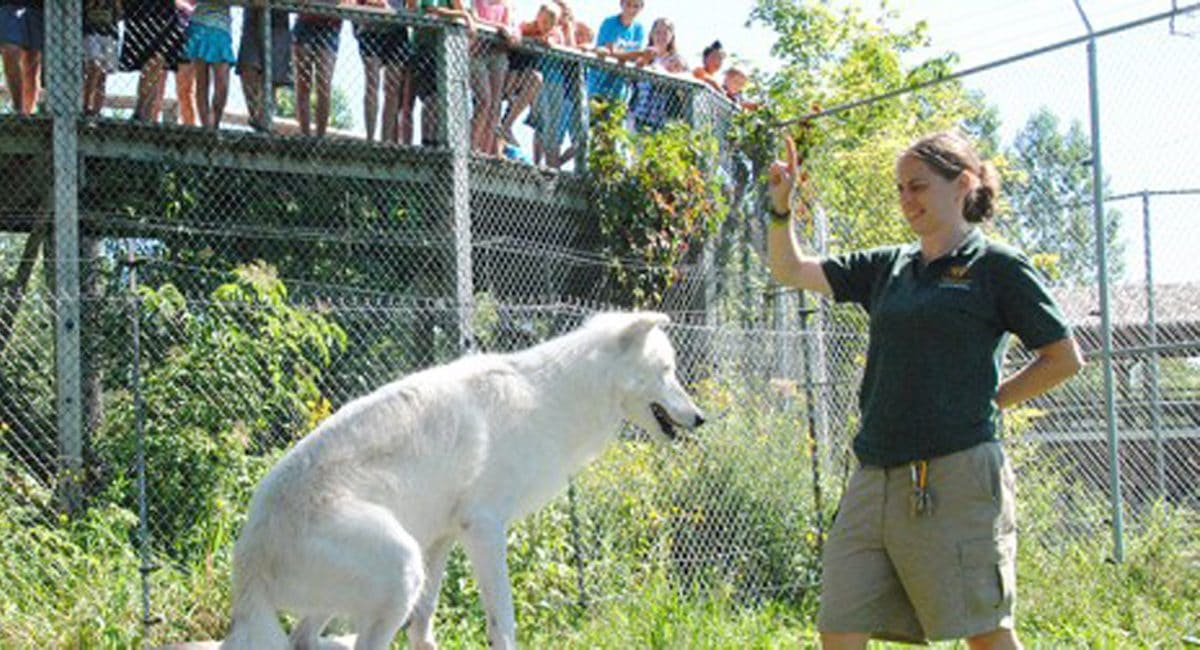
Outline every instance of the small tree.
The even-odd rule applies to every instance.
[[[1045,107],[1030,117],[1016,137],[1008,156],[1010,166],[1005,178],[1005,193],[1010,199],[1011,215],[999,222],[1000,229],[1009,240],[1029,254],[1054,281],[1073,284],[1089,284],[1096,281],[1097,268],[1093,208],[1093,179],[1090,140],[1077,120],[1061,132],[1059,118]],[[1106,210],[1107,241],[1110,277],[1120,279],[1124,270],[1124,247],[1118,236],[1122,215],[1118,210]]]

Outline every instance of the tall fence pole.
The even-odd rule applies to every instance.
[[[443,28],[441,32],[438,66],[438,112],[441,118],[439,139],[449,147],[451,175],[451,200],[450,204],[455,246],[455,289],[459,352],[476,349],[473,335],[474,307],[471,198],[469,171],[471,124],[471,104],[466,75],[460,72],[467,69],[469,37],[463,28]]]
[[[77,2],[48,2],[46,6],[45,50],[48,103],[52,119],[54,245],[56,393],[59,453],[60,497],[65,510],[73,512],[79,501],[79,474],[82,464],[82,382],[79,219],[78,210],[79,169],[77,124],[82,105],[82,5]]]
[[[151,562],[148,505],[146,483],[145,440],[145,413],[140,372],[141,357],[140,314],[141,306],[137,282],[138,265],[142,262],[136,256],[133,242],[128,242],[126,266],[128,276],[128,285],[132,354],[130,380],[134,404],[134,421],[136,441],[136,462],[138,505],[138,547],[140,563],[139,570],[141,577],[143,618],[143,637],[149,638],[150,628],[161,621],[160,617],[153,616],[151,608],[151,587],[150,576],[158,567]]]
[[[1154,287],[1150,198],[1150,191],[1142,191],[1144,261],[1145,267],[1146,308],[1146,320],[1151,351],[1149,372],[1150,406],[1151,422],[1155,445],[1155,457],[1156,481],[1159,498],[1166,498],[1165,460],[1162,433],[1160,370],[1156,316],[1156,299]]]
[[[1090,36],[1087,42],[1088,78],[1093,187],[1093,210],[1096,242],[1097,266],[1101,320],[1101,336],[1105,408],[1110,468],[1110,491],[1113,533],[1113,559],[1117,562],[1124,561],[1123,521],[1118,434],[1115,407],[1112,331],[1110,304],[1109,274],[1107,256],[1107,227],[1104,209],[1103,184],[1104,180],[1101,152],[1097,63],[1097,47],[1095,33],[1079,1],[1075,0],[1075,4]]]

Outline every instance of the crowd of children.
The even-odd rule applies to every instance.
[[[744,111],[759,107],[744,96],[750,77],[738,66],[724,67],[726,54],[719,40],[706,47],[697,66],[691,69],[676,44],[675,26],[669,18],[658,17],[648,31],[639,19],[645,0],[620,0],[620,12],[604,20],[595,32],[577,18],[567,0],[547,0],[530,20],[519,20],[510,0],[307,0],[304,11],[265,10],[257,0],[242,3],[241,39],[234,54],[232,0],[81,0],[83,12],[83,114],[95,117],[105,105],[106,77],[120,70],[140,73],[132,120],[156,122],[162,112],[167,74],[174,71],[180,122],[217,130],[225,114],[232,70],[240,75],[250,127],[268,131],[265,108],[263,33],[270,31],[272,86],[294,86],[296,121],[301,134],[323,136],[329,127],[333,76],[345,13],[334,9],[356,8],[363,18],[351,20],[363,67],[363,121],[367,139],[410,144],[414,137],[414,104],[421,101],[421,143],[437,145],[436,28],[379,19],[373,14],[407,12],[466,25],[469,36],[469,84],[472,98],[471,147],[480,154],[517,156],[514,126],[523,116],[533,132],[531,161],[557,168],[574,155],[572,148],[563,149],[579,111],[580,78],[559,58],[538,56],[527,44],[589,53],[601,59],[657,73],[653,76],[622,74],[610,68],[589,70],[583,80],[588,96],[628,102],[630,128],[652,131],[683,115],[686,87],[662,79],[665,75],[702,82]],[[0,42],[6,85],[15,113],[35,112],[41,92],[41,55],[44,37],[44,0],[0,0]]]

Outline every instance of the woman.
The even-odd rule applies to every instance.
[[[773,164],[768,185],[774,214],[768,237],[769,267],[779,283],[861,304],[870,314],[868,357],[859,399],[863,417],[853,448],[861,464],[849,482],[825,548],[819,628],[824,648],[864,648],[871,637],[916,642],[932,639],[966,638],[971,648],[1019,648],[1013,620],[1016,536],[1012,473],[995,434],[998,411],[1044,393],[1082,368],[1081,354],[1061,314],[1025,256],[1011,248],[987,240],[976,225],[991,216],[999,188],[995,167],[981,160],[969,142],[957,133],[943,132],[918,140],[898,157],[895,172],[901,210],[918,242],[819,259],[798,250],[788,208],[797,172],[795,145],[787,140],[788,161]],[[1016,334],[1036,356],[1025,368],[1001,380],[999,362],[1008,331]]]

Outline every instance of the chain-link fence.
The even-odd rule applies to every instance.
[[[34,116],[0,115],[0,267],[5,288],[0,304],[0,546],[5,552],[0,645],[61,638],[44,626],[50,616],[87,621],[99,599],[131,620],[162,621],[152,640],[221,633],[227,612],[228,554],[253,483],[291,443],[343,403],[393,378],[473,349],[510,351],[567,331],[596,309],[630,302],[610,278],[587,174],[591,98],[605,96],[628,105],[627,128],[653,132],[674,119],[715,130],[731,213],[717,238],[688,260],[664,301],[684,376],[713,420],[694,440],[658,449],[631,433],[574,483],[569,493],[514,531],[510,557],[515,582],[539,600],[520,604],[522,617],[626,596],[658,577],[696,592],[722,587],[749,603],[778,599],[812,612],[822,538],[849,470],[867,322],[862,312],[776,289],[767,281],[754,166],[725,138],[733,106],[699,83],[526,38],[520,46],[484,27],[473,33],[453,18],[286,2],[216,10],[195,24],[228,30],[236,61],[195,69],[209,53],[168,3],[126,1],[119,47],[58,26],[104,21],[61,3],[47,3],[45,108]],[[1197,509],[1200,446],[1200,280],[1185,251],[1200,203],[1192,134],[1149,129],[1200,99],[1187,77],[1142,89],[1138,72],[1196,42],[1167,39],[1164,20],[1101,37],[1101,88],[1142,98],[1129,106],[1102,95],[1105,231],[1108,276],[1099,283],[1084,46],[1069,46],[844,112],[902,109],[924,116],[916,132],[963,123],[1003,165],[1007,201],[990,233],[1026,250],[1049,279],[1091,361],[1081,377],[1005,417],[1006,441],[1026,479],[1022,520],[1036,540],[1104,538],[1112,528],[1109,426],[1118,432],[1123,511],[1134,526],[1156,502]],[[813,121],[827,135],[809,153],[811,223],[801,235],[815,249],[834,252],[908,237],[894,213],[890,165],[905,132],[849,141],[835,114]],[[1014,124],[990,125],[970,111],[1016,87],[1046,104],[1003,108]],[[96,81],[85,57],[110,70],[104,99],[81,100]],[[950,95],[965,112],[940,116],[919,109]],[[446,600],[453,604],[466,587],[448,580]],[[1113,376],[1111,417],[1105,405],[1107,368]],[[1104,320],[1097,284],[1112,296]],[[95,571],[109,571],[113,580],[85,583]],[[1014,347],[1010,368],[1029,358]]]

